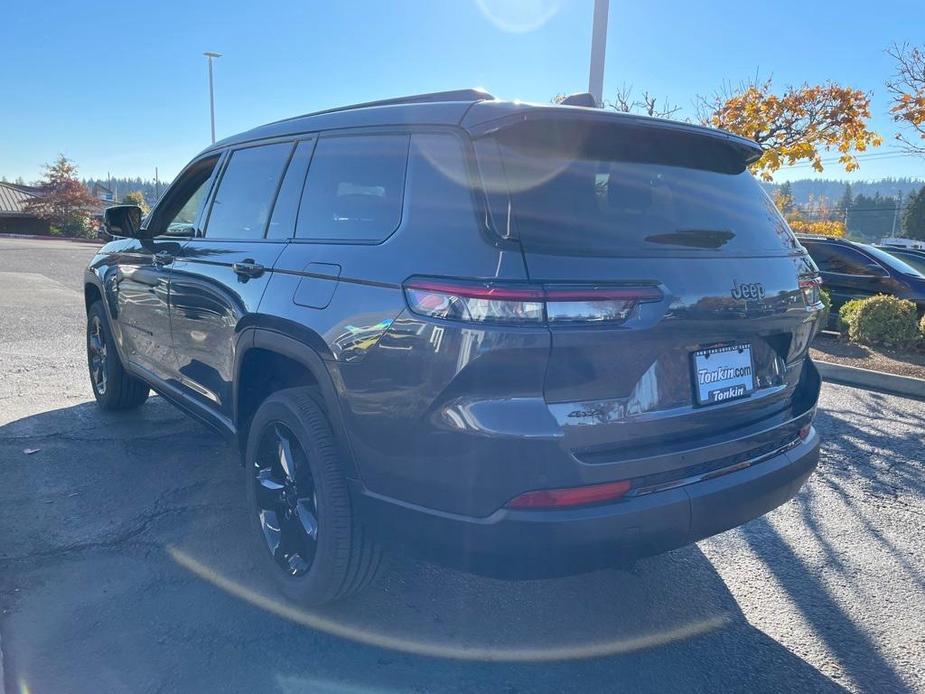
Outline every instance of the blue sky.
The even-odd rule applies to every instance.
[[[0,34],[0,176],[37,179],[43,164],[62,152],[76,161],[83,176],[152,176],[157,165],[163,178],[171,178],[209,139],[206,49],[224,53],[215,65],[217,134],[219,138],[264,122],[346,103],[467,86],[483,86],[499,97],[547,102],[556,93],[586,90],[593,0],[394,0],[374,2],[289,0],[272,2],[203,2],[171,0],[143,3],[46,0],[14,3],[3,11]],[[883,83],[893,70],[884,50],[892,41],[921,41],[925,10],[920,0],[727,2],[717,0],[695,3],[664,0],[611,0],[605,79],[605,99],[624,83],[667,97],[693,117],[695,97],[758,74],[773,76],[777,84],[831,80],[873,92],[873,126],[886,137],[881,151],[893,151],[893,126]],[[924,159],[893,157],[868,160],[853,177],[925,176]],[[779,179],[808,177],[810,168],[789,169]],[[847,177],[834,163],[825,171],[825,177]]]

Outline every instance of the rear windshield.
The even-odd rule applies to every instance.
[[[899,272],[916,277],[922,278],[923,274],[915,267],[907,262],[905,257],[898,257],[890,253],[869,245],[866,250],[878,260],[882,263],[890,267]]]
[[[479,145],[479,155],[489,194],[496,199],[502,191],[510,196],[510,219],[504,219],[528,251],[576,255],[613,255],[670,250],[733,251],[779,251],[798,247],[794,237],[765,192],[728,148],[701,136],[649,128],[630,132],[622,127],[544,124],[542,128],[523,125],[503,130]]]

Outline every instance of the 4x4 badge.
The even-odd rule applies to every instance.
[[[737,300],[759,300],[763,299],[765,295],[765,291],[761,283],[756,282],[740,284],[734,280],[731,292],[732,297]]]

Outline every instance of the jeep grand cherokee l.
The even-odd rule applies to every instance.
[[[269,124],[213,144],[190,163],[144,220],[136,207],[109,208],[105,224],[115,239],[102,248],[86,272],[88,362],[96,400],[106,410],[138,407],[152,390],[240,443],[253,533],[264,562],[288,597],[314,604],[345,596],[372,581],[385,543],[395,543],[469,570],[496,575],[553,575],[582,571],[668,550],[737,526],[782,504],[794,495],[818,463],[818,439],[812,425],[820,382],[806,351],[820,316],[817,270],[746,167],[761,154],[756,144],[717,130],[587,108],[505,102],[478,91],[466,90],[358,105]]]

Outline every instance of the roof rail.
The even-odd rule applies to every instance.
[[[319,115],[364,108],[405,104],[444,102],[457,101],[472,101],[495,100],[494,96],[484,90],[471,88],[428,93],[366,102],[327,109],[280,120],[279,123],[309,116]]]

